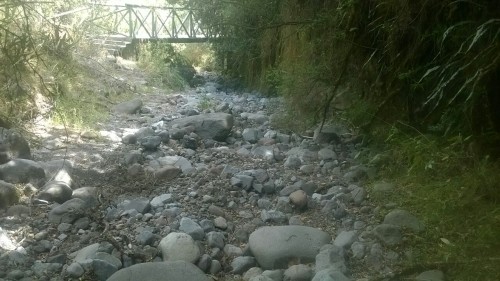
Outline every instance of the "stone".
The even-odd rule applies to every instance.
[[[324,160],[329,161],[337,160],[337,155],[333,150],[326,148],[324,148],[318,151],[318,157],[320,160]]]
[[[254,257],[248,256],[237,256],[231,263],[232,273],[237,274],[242,274],[249,269],[255,266],[256,264],[256,260]]]
[[[225,241],[224,235],[220,232],[210,231],[212,232],[207,233],[206,238],[207,236],[207,244],[209,247],[223,249],[225,245],[224,239]]]
[[[312,279],[313,275],[313,270],[308,266],[303,264],[299,264],[297,265],[293,265],[284,271],[284,281],[309,281]]]
[[[133,134],[127,134],[129,135],[124,135],[121,140],[123,144],[133,144],[137,143],[137,137]]]
[[[6,277],[11,280],[18,280],[24,277],[24,275],[23,271],[16,269],[14,269],[8,273]]]
[[[38,253],[40,253],[49,252],[54,244],[47,240],[41,240],[37,243],[33,245],[33,250]]]
[[[262,210],[261,213],[261,217],[262,221],[266,222],[277,223],[286,223],[287,219],[287,218],[286,214],[280,211],[274,210]]]
[[[201,240],[205,237],[205,233],[202,227],[197,223],[191,219],[187,217],[183,217],[180,222],[179,230],[190,235],[194,240]]]
[[[84,273],[84,269],[83,268],[79,263],[75,262],[74,262],[68,266],[66,270],[67,275],[72,278],[77,278],[81,277]]]
[[[129,166],[137,163],[141,163],[143,159],[142,154],[140,151],[131,151],[127,153],[126,153],[123,158],[123,163],[127,166]]]
[[[289,185],[280,190],[279,195],[282,196],[288,196],[294,192],[301,189],[299,188],[301,187],[294,185]]]
[[[92,265],[93,271],[97,278],[97,280],[102,281],[108,280],[108,278],[116,272],[118,271],[119,267],[114,263],[104,259],[97,258],[92,260]],[[105,253],[101,253],[104,254],[108,255],[110,254]],[[120,263],[120,268],[121,266],[121,261]]]
[[[398,226],[407,228],[417,233],[423,231],[425,228],[423,224],[413,215],[407,211],[398,209],[397,209],[388,213],[385,217],[383,223],[386,224],[390,224]]]
[[[141,145],[145,150],[152,151],[157,150],[160,145],[162,142],[162,140],[160,136],[146,136],[148,137],[141,138],[139,141]]]
[[[111,276],[107,281],[121,281],[130,280],[153,281],[184,281],[189,280],[204,281],[208,281],[210,280],[199,268],[192,264],[185,261],[168,261],[166,262],[153,262],[136,264],[118,271]]]
[[[292,156],[290,156],[285,160],[284,165],[285,168],[294,169],[299,169],[302,163],[300,159],[298,157]]]
[[[336,246],[343,248],[347,248],[349,247],[356,241],[357,235],[356,231],[343,231],[339,233],[335,239],[333,244]]]
[[[364,188],[356,186],[353,185],[353,188],[351,192],[351,195],[355,204],[358,205],[360,205],[364,200],[366,196],[366,192]]]
[[[99,249],[100,244],[99,243],[95,243],[90,245],[89,245],[69,255],[70,257],[74,257],[73,260],[78,263],[80,264],[84,263],[86,259],[92,259],[98,251]]]
[[[315,258],[315,271],[317,272],[321,271],[325,269],[333,269],[337,270],[341,272],[347,272],[346,261],[346,257],[345,253],[344,248],[329,244],[325,244],[320,250],[318,254]]]
[[[252,113],[244,112],[239,115],[243,118],[245,118],[249,121],[254,122],[258,124],[263,124],[270,119],[264,114],[258,113]]]
[[[184,136],[182,140],[182,146],[185,148],[195,150],[198,148],[198,142],[196,138],[188,137],[189,136]]]
[[[297,216],[291,216],[289,219],[288,224],[291,225],[304,225],[304,223],[302,221],[301,217],[296,215]]]
[[[216,227],[223,230],[227,229],[228,225],[228,224],[225,218],[221,217],[218,217],[214,219],[214,223],[215,227]]]
[[[241,188],[248,191],[249,190],[252,188],[253,178],[254,177],[242,174],[236,174],[235,176],[231,178],[231,185],[234,186]]]
[[[213,221],[208,219],[203,219],[200,221],[200,225],[202,229],[203,227],[203,231],[208,232],[215,231],[215,226]]]
[[[293,192],[289,195],[289,199],[292,204],[299,210],[302,210],[306,208],[308,203],[308,197],[305,191],[302,190],[298,190]]]
[[[313,281],[352,281],[348,278],[341,272],[331,268],[328,269],[325,269],[320,271],[316,273],[312,280]]]
[[[143,231],[141,231],[137,236],[136,241],[141,245],[152,245],[154,241],[155,236],[154,235],[151,231],[145,230]]]
[[[269,210],[272,206],[272,202],[268,199],[266,198],[260,198],[257,202],[257,206],[261,209]]]
[[[158,248],[161,250],[163,259],[165,261],[173,261],[182,260],[191,263],[195,263],[199,258],[201,254],[200,249],[191,236],[185,233],[173,232],[162,239],[159,244]]]
[[[132,100],[123,102],[118,104],[114,107],[114,111],[118,113],[127,114],[133,114],[138,113],[143,105],[143,103],[141,99],[134,99]]]
[[[55,181],[61,181],[66,183],[73,188],[71,175],[73,171],[73,162],[66,159],[57,159],[49,161],[40,163],[44,169],[46,177],[51,179]]]
[[[316,168],[317,166],[313,164],[306,164],[308,165],[303,165],[298,169],[304,174],[309,175],[313,174],[316,170]]]
[[[303,262],[313,262],[321,247],[331,241],[331,237],[327,233],[312,227],[300,226],[266,226],[258,229],[251,233],[248,244],[251,251],[257,260],[260,266],[264,269],[269,269],[286,268],[289,261],[299,258]]]
[[[71,199],[73,191],[70,186],[66,183],[61,181],[48,181],[44,186],[38,196],[39,199],[48,201],[49,202],[56,202],[61,204],[70,199]]]
[[[32,265],[31,269],[33,272],[37,277],[52,276],[56,276],[60,273],[63,266],[62,264],[56,263],[46,263],[36,262]]]
[[[252,267],[245,272],[243,276],[243,280],[247,281],[257,276],[262,274],[263,270],[261,268],[257,267]]]
[[[265,270],[261,275],[269,278],[274,281],[282,281],[283,279],[283,270],[279,269],[275,270]]]
[[[445,276],[443,272],[439,270],[431,270],[423,272],[416,277],[415,276],[415,281],[443,281],[445,280]]]
[[[184,128],[190,126],[194,127],[194,132],[202,138],[207,139],[213,139],[217,141],[224,141],[229,135],[233,126],[234,121],[232,114],[220,113],[209,113],[207,114],[203,114],[176,119],[171,122],[172,126],[176,125],[180,128]]]
[[[74,198],[67,201],[62,204],[55,207],[48,213],[48,218],[50,222],[54,224],[67,223],[72,223],[84,215],[84,211],[89,208],[89,205],[84,201],[78,198]]]
[[[151,206],[149,202],[149,199],[145,198],[134,198],[136,199],[129,200],[125,200],[117,204],[117,208],[120,212],[121,210],[121,215],[124,215],[129,213],[133,210],[137,211],[139,213],[144,214],[149,211]]]
[[[59,232],[67,232],[67,231],[71,230],[72,224],[66,223],[62,223],[60,224],[59,224],[57,228]]]
[[[212,260],[211,263],[210,268],[209,270],[210,274],[217,274],[222,268],[222,267],[221,263],[217,260]]]
[[[171,203],[174,201],[173,198],[172,194],[168,193],[169,194],[164,194],[154,197],[150,202],[150,204],[153,209],[164,207],[165,204]]]
[[[322,127],[319,127],[314,131],[313,140],[320,144],[323,143],[338,142],[341,140],[341,135],[346,133],[348,132],[344,129],[338,126],[330,125],[326,125],[321,128]]]
[[[26,159],[14,159],[4,164],[0,165],[0,179],[13,184],[20,183],[32,183],[37,184],[45,179],[45,172],[41,165],[34,161]]]
[[[389,224],[380,224],[373,229],[373,232],[376,237],[385,244],[389,246],[393,246],[401,243],[402,241],[402,235],[400,230],[399,227]]]
[[[240,172],[240,169],[236,167],[229,165],[224,165],[224,166],[220,174],[220,177],[223,178],[229,178]]]
[[[283,279],[272,279],[269,277],[262,275],[257,275],[259,276],[252,277],[252,278],[248,280],[251,281],[280,281]]]
[[[259,132],[257,129],[251,128],[245,128],[242,133],[242,136],[244,140],[248,142],[253,144],[257,142],[259,138]]]
[[[363,259],[364,256],[366,251],[366,248],[364,244],[360,242],[354,242],[351,246],[351,250],[353,254],[353,257],[357,259]]]
[[[271,162],[279,159],[276,159],[276,156],[275,151],[273,146],[256,146],[251,150],[251,154],[255,156],[260,157]]]
[[[290,203],[290,202],[289,198],[285,196],[280,196],[282,197],[278,197],[277,200],[276,205],[274,210],[282,212],[288,214],[293,212],[293,207]]]
[[[84,217],[77,219],[73,224],[75,228],[76,229],[84,229],[84,230],[89,228],[90,224],[90,219],[87,217]]]
[[[83,200],[89,206],[95,206],[98,202],[98,195],[97,188],[95,187],[83,187],[73,190],[72,194],[72,198],[77,198]]]
[[[19,195],[14,185],[10,183],[0,180],[0,209],[8,208],[10,206],[19,202]]]
[[[32,159],[29,145],[25,138],[17,131],[14,129],[9,129],[0,127],[0,164],[3,164],[13,159],[19,158],[22,159]]]
[[[318,156],[317,152],[309,150],[309,149],[298,147],[293,147],[293,148],[289,150],[286,154],[288,157],[293,156],[299,158],[303,164],[309,163],[313,162],[317,160]]]
[[[182,170],[172,165],[167,165],[155,171],[154,174],[155,178],[169,181],[174,179],[179,176],[182,172]]]
[[[207,254],[203,254],[200,258],[198,262],[197,263],[198,268],[200,268],[203,272],[207,272],[211,269],[210,268],[212,260],[211,256]]]
[[[30,213],[30,208],[26,206],[22,205],[14,205],[10,207],[9,207],[7,211],[7,216],[20,217],[24,216],[28,216]],[[2,204],[0,203],[0,210],[2,208]],[[0,198],[2,197],[1,192],[0,190]],[[2,201],[2,199],[0,199],[0,201],[1,203]],[[1,186],[0,188],[1,190]]]
[[[225,215],[225,214],[224,210],[220,207],[214,205],[210,205],[208,209],[209,213],[214,215],[217,216],[224,217]]]
[[[166,166],[171,165],[175,167],[182,169],[182,173],[190,173],[193,169],[193,168],[189,160],[184,157],[180,156],[165,156],[157,159],[157,160],[161,165],[162,166]]]
[[[225,255],[229,257],[235,257],[243,255],[243,251],[238,247],[231,244],[226,244],[223,249]]]

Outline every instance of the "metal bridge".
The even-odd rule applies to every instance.
[[[208,30],[203,27],[197,14],[198,10],[192,8],[170,7],[161,7],[134,5],[127,4],[123,5],[115,5],[98,4],[81,7],[52,16],[51,19],[56,20],[58,19],[63,20],[69,16],[81,18],[81,22],[86,22],[92,26],[91,30],[95,33],[93,38],[101,38],[106,36],[126,38],[129,40],[137,39],[146,40],[163,40],[174,43],[183,43],[204,42],[216,37],[210,34]]]
[[[182,7],[158,7],[126,4],[122,5],[96,4],[81,7],[52,16],[51,19],[55,21],[64,22],[72,18],[82,24],[90,26],[89,30],[93,33],[87,36],[94,44],[99,45],[105,48],[112,54],[120,51],[133,41],[142,40],[160,40],[172,43],[191,43],[204,42],[217,37],[212,35],[208,30],[203,27],[197,14],[198,10],[192,8]]]
[[[181,43],[204,42],[213,37],[209,35],[208,30],[204,29],[199,19],[196,15],[197,10],[189,8],[165,7],[157,7],[133,5],[114,6],[108,5],[101,5],[101,9],[100,13],[107,13],[100,17],[93,19],[93,22],[105,22],[112,25],[107,27],[109,33],[125,35],[132,39],[142,39],[151,40],[162,39],[174,43]]]

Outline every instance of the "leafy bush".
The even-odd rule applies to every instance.
[[[189,43],[187,44],[175,44],[175,49],[176,47],[178,53],[183,57],[193,66],[203,70],[209,71],[213,71],[215,68],[214,54],[210,43]]]
[[[186,82],[181,75],[180,70],[181,67],[189,67],[190,65],[186,60],[175,51],[172,45],[164,42],[148,42],[139,46],[139,64],[148,74],[149,79],[156,85],[167,86],[172,89],[181,89],[186,86]],[[195,73],[191,73],[191,79],[194,74]],[[186,76],[190,75],[188,72]]]

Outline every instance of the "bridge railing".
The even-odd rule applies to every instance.
[[[126,5],[122,6],[105,6],[109,11],[106,15],[99,18],[109,22],[111,19],[112,23],[111,29],[115,32],[126,35],[132,38],[143,39],[170,39],[173,41],[204,41],[211,37],[207,30],[203,28],[201,23],[196,14],[196,10],[187,8],[165,7],[153,7],[134,5]]]

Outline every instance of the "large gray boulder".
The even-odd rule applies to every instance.
[[[387,214],[384,219],[384,224],[390,224],[398,226],[407,228],[412,230],[415,232],[419,232],[423,231],[425,227],[424,227],[423,223],[420,222],[417,217],[416,217],[407,211],[405,210],[396,209]]]
[[[165,261],[175,261],[180,260],[185,261],[190,263],[194,263],[200,258],[201,252],[199,247],[191,236],[185,233],[173,232],[162,239],[159,244],[158,248],[161,250],[163,259]]]
[[[127,101],[116,105],[113,110],[118,113],[127,114],[134,114],[138,112],[141,108],[143,104],[142,100],[138,99],[134,99],[134,100]]]
[[[39,199],[45,200],[49,202],[56,202],[61,204],[70,199],[71,199],[73,191],[70,186],[66,183],[61,181],[48,181],[44,186],[42,190],[38,196]]]
[[[192,264],[184,261],[168,261],[170,262],[165,262],[143,263],[134,265],[120,270],[112,275],[107,281],[133,281],[137,280],[146,281],[188,281],[186,280],[206,281],[210,280],[199,268]]]
[[[71,188],[73,188],[74,181],[72,178],[73,164],[71,161],[64,159],[57,159],[59,160],[54,160],[46,162],[41,162],[40,164],[44,170],[46,177],[58,182],[63,182]]]
[[[231,131],[234,122],[232,114],[220,113],[207,113],[209,114],[204,114],[192,116],[187,117],[178,119],[172,121],[172,125],[176,125],[182,128],[188,127],[190,126],[194,127],[194,132],[202,138],[207,139],[213,139],[217,141],[224,141],[228,136]]]
[[[54,224],[67,223],[72,223],[84,215],[85,210],[89,207],[86,202],[78,198],[74,198],[67,201],[62,204],[57,206],[50,211],[49,210],[48,217],[49,221]]]
[[[3,209],[15,204],[19,201],[19,196],[16,189],[14,185],[1,180],[0,181],[0,209]]]
[[[249,240],[249,245],[250,249],[260,266],[264,269],[286,268],[289,261],[299,258],[304,263],[314,261],[317,254],[322,246],[330,242],[331,238],[329,234],[318,229],[310,227],[293,225],[287,226],[269,226],[258,229],[251,234]]]
[[[30,182],[38,184],[45,179],[45,173],[43,168],[36,162],[31,160],[25,159],[14,159],[4,164],[0,165],[0,180],[4,180],[11,183],[26,183]]]
[[[31,159],[31,154],[29,145],[25,138],[19,133],[13,129],[7,129],[0,126],[0,164],[4,164],[12,159],[18,158],[27,159]]]

